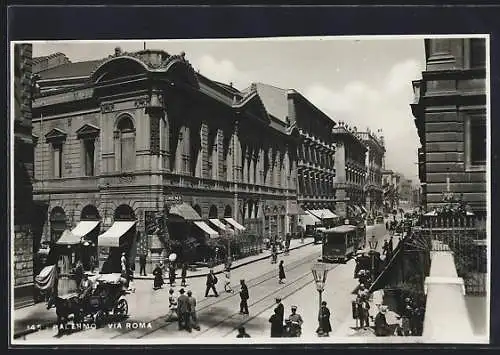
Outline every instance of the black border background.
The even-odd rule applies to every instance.
[[[491,92],[491,181],[495,180],[495,172],[498,167],[499,140],[496,140],[498,103],[500,31],[500,7],[455,5],[451,6],[316,6],[140,6],[17,6],[1,9],[4,20],[2,40],[8,56],[9,40],[124,39],[214,38],[337,35],[363,35],[490,34]],[[491,256],[492,264],[490,340],[492,345],[500,345],[500,316],[499,285],[494,281],[499,269],[499,239],[492,233]],[[491,231],[496,231],[497,218],[495,214],[499,192],[492,183],[491,190]],[[0,123],[4,132],[5,150],[9,155],[8,119],[2,119]],[[318,350],[318,346],[310,345],[279,347],[284,350],[295,352],[299,349]],[[2,209],[7,212],[0,215],[0,223],[8,227],[9,204]],[[5,263],[1,264],[3,285],[7,284],[9,269]],[[7,173],[9,168],[7,159],[3,171],[6,183],[0,185],[8,195]],[[403,345],[379,345],[377,348],[400,349]],[[238,351],[256,350],[255,346],[239,346]],[[4,83],[8,83],[7,71],[3,69],[0,77]],[[228,350],[228,345],[206,347],[217,348],[219,352]],[[8,305],[8,292],[0,292],[4,299],[3,305]],[[465,348],[471,350],[472,346],[447,346],[448,349]],[[421,348],[425,346],[408,344],[405,348]],[[4,242],[5,256],[9,251],[9,244]],[[8,98],[7,92],[0,91],[2,99]],[[260,345],[260,349],[276,347],[271,345]],[[363,344],[348,346],[359,349]],[[441,345],[427,345],[425,347],[444,347]],[[8,90],[7,86],[0,86],[0,90]],[[11,116],[8,111],[4,111],[6,118]],[[182,348],[175,346],[176,352]]]

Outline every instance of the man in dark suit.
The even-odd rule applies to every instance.
[[[276,322],[282,325],[280,329],[279,330],[276,324],[275,326],[275,334],[279,334],[276,336],[282,336],[283,331],[284,313],[284,307],[282,303],[281,302],[281,297],[276,297],[276,302],[277,306],[275,308],[275,314],[277,318]]]
[[[249,294],[247,286],[245,283],[245,280],[241,279],[243,280],[240,280],[241,287],[240,296],[241,300],[240,305],[240,314],[249,314],[248,308],[248,304],[247,302],[249,298]]]
[[[184,294],[185,292],[183,288],[182,287],[179,291],[180,295],[178,298],[177,302],[178,316],[178,320],[179,330],[185,329],[190,332],[191,332],[190,320],[189,321],[190,316],[189,297]]]
[[[206,284],[206,288],[205,297],[208,297],[209,290],[212,289],[215,295],[215,297],[218,297],[218,294],[216,289],[215,286],[217,282],[217,278],[214,273],[212,268],[207,276]]]

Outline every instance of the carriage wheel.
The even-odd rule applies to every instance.
[[[97,328],[101,327],[104,323],[104,321],[105,315],[103,311],[98,311],[95,315],[95,323]]]
[[[115,307],[113,311],[114,314],[118,316],[126,316],[128,313],[128,302],[124,299],[120,299]]]

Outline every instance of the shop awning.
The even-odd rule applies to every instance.
[[[92,231],[99,225],[100,221],[80,221],[77,225],[71,232],[73,234],[80,237],[85,237],[86,235]]]
[[[201,221],[195,221],[194,224],[198,227],[204,232],[209,235],[210,238],[218,238],[219,236],[218,232],[217,232],[208,226],[205,222]]]
[[[209,219],[210,222],[220,229],[225,231],[226,230],[226,226],[218,219]]]
[[[307,210],[306,210],[304,215],[300,216],[299,219],[301,225],[314,225],[317,223],[321,223],[321,221],[311,213]]]
[[[58,245],[73,245],[80,244],[81,240],[81,237],[74,234],[70,231],[65,229],[61,236],[56,243]]]
[[[323,213],[324,217],[323,218],[327,219],[338,218],[339,216],[335,214],[330,210],[328,209],[321,209],[323,210],[319,210]]]
[[[200,215],[188,204],[187,203],[184,203],[180,204],[172,205],[169,210],[169,213],[175,215],[179,216],[186,220],[191,221],[196,220],[200,220],[202,219]]]
[[[232,218],[225,218],[226,221],[230,224],[236,229],[242,231],[246,230],[247,229]]]
[[[120,247],[121,237],[125,235],[125,233],[129,231],[136,223],[136,221],[115,221],[109,229],[98,237],[98,247]]]

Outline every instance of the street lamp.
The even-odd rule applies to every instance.
[[[326,281],[326,277],[328,272],[328,268],[326,264],[322,263],[315,263],[312,268],[312,272],[316,286],[316,288],[319,294],[319,308],[318,319],[321,312],[322,297],[322,293],[324,290],[325,285]],[[323,331],[321,327],[321,322],[319,322],[318,334],[319,333],[320,335]]]

